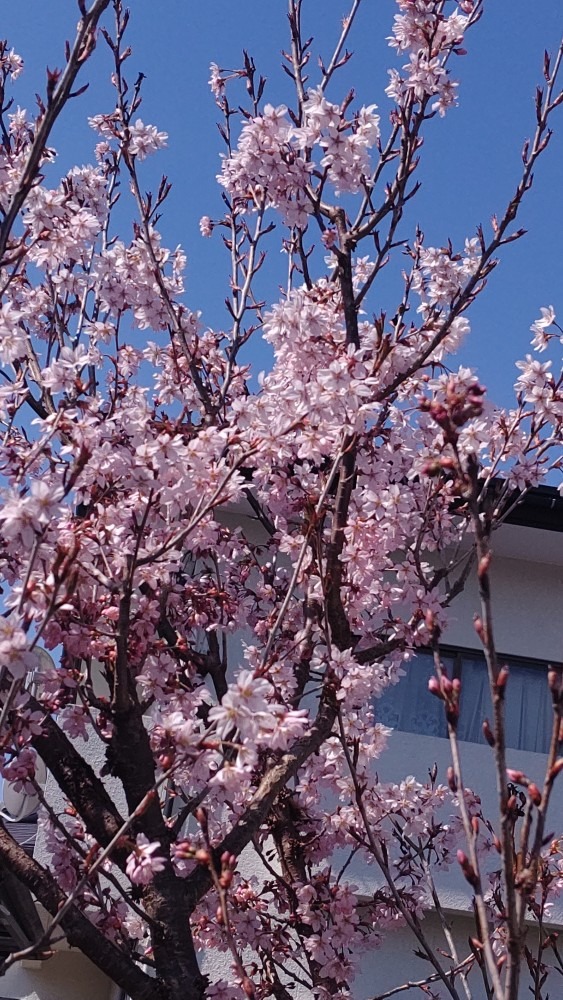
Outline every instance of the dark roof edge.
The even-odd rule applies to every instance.
[[[552,531],[563,532],[563,497],[555,487],[547,486],[537,486],[528,490],[507,518],[505,523]]]

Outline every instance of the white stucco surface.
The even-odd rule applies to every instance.
[[[496,646],[499,652],[510,655],[563,662],[563,639],[561,625],[563,617],[563,533],[535,531],[536,536],[547,536],[552,562],[540,563],[507,556],[496,551],[497,547],[493,538],[493,557],[491,565],[492,600]],[[472,576],[463,591],[452,604],[450,611],[450,623],[444,642],[471,648],[480,648],[473,624],[474,615],[480,610],[476,583]],[[538,548],[546,543],[543,538],[538,538]],[[499,533],[499,550],[504,550]],[[515,527],[516,531],[532,530]]]
[[[0,997],[9,998],[16,1000],[112,1000],[112,985],[104,974],[78,952],[69,948],[65,948],[46,961],[37,963],[16,963],[0,981]]]

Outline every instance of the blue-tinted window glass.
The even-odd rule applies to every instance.
[[[506,715],[506,745],[511,748],[543,753],[547,753],[551,737],[553,715],[551,698],[547,684],[546,671],[541,665],[509,663],[510,674],[507,688]],[[432,654],[420,651],[405,667],[407,674],[398,684],[387,689],[375,706],[377,721],[397,730],[433,736],[447,737],[447,729],[443,703],[428,692],[428,682],[434,671]],[[485,717],[493,725],[492,710],[486,665],[482,653],[441,656],[449,676],[453,676],[454,661],[461,678],[462,688],[458,734],[460,741],[485,743],[482,728]]]
[[[385,725],[402,731],[442,737],[447,736],[447,731],[443,703],[428,692],[428,681],[434,672],[433,659],[429,653],[420,652],[406,666],[407,675],[400,680],[398,684],[388,688],[375,705],[376,720]]]
[[[553,723],[552,699],[547,684],[546,670],[540,665],[509,663],[509,677],[506,690],[505,730],[507,747],[541,753],[548,753]],[[459,739],[471,742],[484,742],[482,731],[483,720],[487,717],[492,726],[492,707],[485,661],[481,657],[470,658],[464,656],[462,670],[462,691],[460,721],[458,729]]]

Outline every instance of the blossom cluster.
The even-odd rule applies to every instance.
[[[263,114],[243,124],[236,152],[224,159],[221,173],[218,178],[238,207],[250,205],[255,209],[274,207],[279,209],[287,225],[305,226],[313,199],[311,186],[314,167],[311,155],[317,146],[319,153],[319,168],[334,187],[336,194],[358,191],[371,172],[369,152],[379,138],[379,117],[376,113],[376,104],[361,108],[351,121],[346,119],[342,109],[327,100],[320,88],[310,90],[303,105],[303,125],[298,127],[290,122],[287,107],[266,105]]]
[[[430,108],[443,117],[449,108],[456,103],[457,83],[451,80],[446,64],[450,54],[460,48],[474,8],[473,0],[460,4],[463,13],[457,8],[447,17],[443,12],[444,5],[433,0],[399,0],[400,13],[394,16],[393,34],[388,42],[400,55],[408,55],[408,62],[402,67],[404,76],[395,69],[389,70],[390,82],[386,90],[387,95],[400,106],[414,102],[422,105],[435,96]]]

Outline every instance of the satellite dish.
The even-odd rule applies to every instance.
[[[56,668],[55,662],[49,653],[42,647],[36,646],[33,651],[36,658],[36,665],[28,671],[25,683],[27,689],[32,695],[37,696],[38,690],[41,684],[41,674],[43,670],[50,672]]]
[[[42,647],[37,646],[34,648],[34,652],[37,656],[41,665],[42,666],[48,669],[55,669],[55,662],[50,654]]]
[[[4,806],[12,819],[20,821],[33,814],[37,809],[39,805],[39,797],[35,794],[26,793],[21,790],[17,791],[12,783],[4,781],[3,794]],[[44,763],[41,758],[37,756],[35,766],[35,776],[39,785],[43,787],[46,781],[47,771]]]

